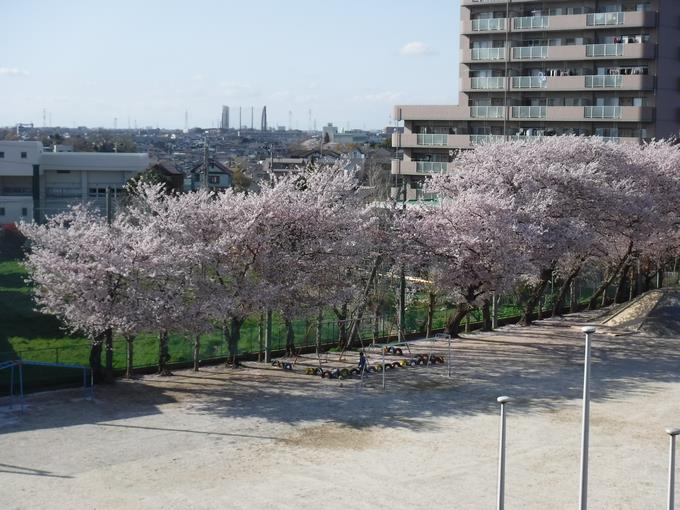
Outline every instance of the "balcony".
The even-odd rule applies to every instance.
[[[526,30],[547,29],[549,26],[549,16],[531,16],[529,17],[521,17],[513,18],[513,22],[512,24],[513,30],[518,31]]]
[[[511,117],[514,119],[542,119],[546,118],[546,106],[512,106],[511,109]]]
[[[470,23],[470,27],[472,32],[505,31],[505,18],[488,18],[486,19],[473,19]]]
[[[548,78],[545,76],[523,76],[519,77],[512,77],[511,82],[511,87],[514,89],[522,89],[543,88],[547,88]]]
[[[515,60],[546,59],[548,56],[548,46],[531,46],[529,47],[516,47],[512,48],[512,59]]]
[[[653,27],[657,26],[656,11],[626,11],[625,12],[597,13],[573,15],[536,16],[512,18],[511,32],[524,32],[534,30],[541,30],[553,32],[564,31],[575,31],[605,29],[613,27],[620,28],[634,28]],[[473,22],[482,20],[465,20],[462,25],[461,30],[462,34],[474,34],[479,33],[483,30],[475,30]],[[505,30],[504,18],[493,18],[489,24],[490,28],[502,24],[503,28],[499,28],[495,31]]]
[[[474,135],[470,135],[470,141],[472,145],[481,145],[490,143],[494,143],[501,142],[505,140],[505,136],[501,135],[481,134],[482,135],[476,134],[478,135],[472,134]]]
[[[473,90],[503,90],[505,87],[506,79],[503,77],[473,77],[469,79],[469,88]]]
[[[584,117],[587,119],[621,119],[621,107],[617,106],[586,106],[584,112]]]
[[[450,163],[445,162],[434,162],[392,159],[391,164],[391,175],[426,175],[447,172]]]
[[[507,52],[505,48],[501,47],[502,48],[471,48],[469,51],[469,61],[502,61],[506,59]]]
[[[619,122],[652,122],[654,115],[654,108],[650,107],[626,106],[549,106],[547,109],[545,120],[556,122],[586,122],[609,121],[615,120]]]
[[[482,118],[483,119],[503,119],[505,114],[505,107],[501,106],[470,106],[470,117],[474,119]]]
[[[624,44],[592,44],[586,46],[586,57],[612,57],[623,56],[624,52]]]
[[[522,61],[536,59],[548,61],[575,61],[600,58],[609,59],[615,58],[620,59],[651,59],[655,57],[655,43],[629,43],[627,44],[604,44],[576,45],[532,47],[513,47],[511,56],[513,61]]]
[[[593,75],[589,76],[585,76],[585,88],[621,88],[623,84],[623,76],[617,75]]]
[[[408,131],[402,134],[398,133],[393,133],[392,138],[392,147],[411,148],[436,147],[449,149],[462,148],[468,147],[470,143],[468,135],[432,134],[422,134],[412,133]]]
[[[448,162],[440,162],[420,161],[416,161],[416,173],[426,174],[430,174],[443,173],[447,171],[448,167]]]

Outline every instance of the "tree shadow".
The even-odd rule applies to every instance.
[[[503,394],[513,397],[513,413],[531,414],[578,403],[582,395],[584,335],[577,329],[542,325],[529,328],[509,328],[490,333],[474,333],[454,341],[451,380],[446,377],[447,365],[390,370],[386,375],[386,391],[382,391],[382,374],[371,374],[362,384],[356,379],[337,381],[258,366],[233,370],[220,367],[207,368],[198,373],[186,371],[169,378],[149,377],[137,382],[121,382],[111,387],[97,389],[97,399],[94,403],[79,399],[62,403],[62,393],[41,394],[36,417],[30,412],[10,428],[15,431],[96,423],[103,427],[145,428],[146,424],[140,425],[116,424],[116,420],[159,414],[165,404],[184,403],[183,414],[218,417],[226,420],[255,418],[263,422],[283,423],[294,426],[329,422],[359,430],[369,428],[402,428],[415,431],[438,429],[441,417],[464,417],[498,412],[496,397]],[[680,382],[680,339],[670,339],[596,334],[593,341],[591,392],[593,401],[602,402],[632,395],[647,395],[652,391],[646,382]],[[195,428],[170,427],[157,429],[190,434],[215,434]],[[280,439],[254,433],[254,438]],[[446,345],[442,342],[438,352],[446,354]],[[45,398],[52,401],[52,406],[45,405]]]

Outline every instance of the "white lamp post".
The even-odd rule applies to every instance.
[[[588,461],[589,437],[589,417],[590,395],[589,388],[591,355],[591,335],[596,332],[596,327],[588,326],[581,329],[586,338],[585,345],[584,379],[583,392],[583,412],[582,433],[581,456],[580,498],[580,510],[587,510]]]
[[[668,501],[667,510],[674,510],[675,482],[675,454],[676,446],[675,448],[676,436],[680,434],[680,429],[676,428],[667,428],[666,432],[670,437],[669,467],[668,484]]]
[[[505,475],[505,460],[506,438],[506,423],[505,404],[511,401],[511,397],[506,396],[497,397],[497,401],[500,405],[500,429],[499,452],[498,479],[497,510],[504,510],[504,497]]]

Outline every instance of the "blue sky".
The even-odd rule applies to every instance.
[[[341,127],[380,128],[388,124],[394,104],[443,104],[456,102],[458,83],[458,23],[460,0],[252,0],[245,2],[230,0],[115,0],[70,0],[66,2],[43,0],[8,0],[3,7],[3,28],[0,34],[0,126],[29,121],[41,126],[43,108],[54,125],[82,125],[112,127],[115,116],[119,127],[136,124],[176,128],[184,127],[184,112],[188,109],[190,126],[210,127],[218,123],[222,103],[232,108],[232,126],[238,122],[238,106],[244,107],[243,122],[250,124],[250,107],[255,106],[257,125],[262,105],[268,106],[270,124],[288,125],[289,111],[293,111],[293,127],[308,129],[310,108],[318,126],[332,121]]]

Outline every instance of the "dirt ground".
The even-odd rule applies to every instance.
[[[232,370],[221,367],[206,368],[199,373],[184,371],[170,378],[151,377],[98,388],[93,403],[74,390],[29,396],[27,412],[21,417],[0,400],[0,507],[4,509],[319,509],[420,508],[493,509],[496,495],[498,425],[497,395],[510,395],[516,400],[508,406],[507,509],[567,509],[578,505],[583,336],[577,327],[593,316],[583,315],[524,329],[509,326],[494,333],[469,334],[454,343],[453,379],[446,378],[447,365],[388,371],[386,392],[381,391],[381,374],[371,374],[363,387],[357,380],[329,380],[264,367]],[[680,340],[607,334],[595,334],[593,349],[589,502],[592,509],[657,509],[665,506],[668,452],[667,426],[680,426]]]

